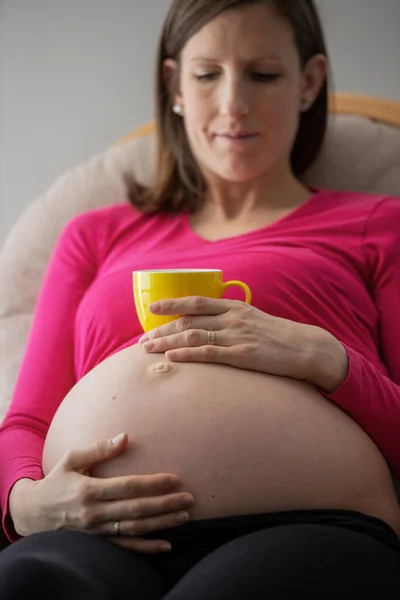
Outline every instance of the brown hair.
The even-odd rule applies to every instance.
[[[161,210],[177,213],[184,210],[195,211],[203,201],[205,189],[205,182],[190,148],[182,118],[172,112],[171,88],[166,85],[163,74],[164,59],[171,58],[177,61],[179,67],[181,52],[191,37],[223,11],[263,2],[274,9],[291,24],[302,67],[316,54],[327,54],[321,22],[313,0],[174,0],[165,20],[158,49],[156,80],[156,123],[157,157],[156,179],[153,185],[146,189],[138,187],[132,189],[131,202],[143,212],[155,212]],[[295,175],[300,176],[309,168],[319,153],[326,132],[328,105],[328,83],[326,79],[324,84],[312,107],[308,111],[301,114],[297,136],[291,153],[291,166]],[[177,86],[178,82],[173,81],[171,87]]]

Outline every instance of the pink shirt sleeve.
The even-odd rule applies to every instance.
[[[323,394],[345,410],[362,427],[375,443],[387,461],[394,476],[400,480],[400,200],[390,198],[381,202],[370,217],[365,233],[363,247],[370,274],[370,289],[377,307],[380,319],[381,357],[387,368],[387,376],[360,354],[344,344],[349,358],[349,374],[344,383],[332,394]]]
[[[25,478],[38,480],[43,477],[41,465],[43,448],[46,435],[53,417],[64,397],[76,382],[74,367],[74,329],[76,312],[83,295],[93,280],[96,270],[94,230],[85,215],[81,215],[67,225],[57,243],[40,291],[28,340],[11,404],[0,431],[0,486],[3,527],[9,539],[13,541],[17,538],[8,509],[8,500],[11,489],[18,479]]]

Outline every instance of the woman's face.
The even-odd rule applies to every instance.
[[[233,182],[244,182],[269,175],[271,171],[287,169],[299,122],[302,100],[307,99],[312,103],[324,81],[326,65],[324,56],[313,57],[305,71],[301,70],[300,60],[290,25],[263,2],[242,8],[223,12],[191,38],[182,51],[179,90],[173,100],[182,106],[185,128],[193,154],[205,176],[217,176]],[[165,65],[168,73],[177,68],[176,62],[168,60]]]

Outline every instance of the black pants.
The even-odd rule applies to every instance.
[[[400,598],[400,542],[393,530],[380,520],[355,512],[336,510],[312,510],[231,517],[192,522],[177,529],[150,534],[146,537],[169,539],[173,546],[172,553],[149,556],[127,551],[99,537],[71,531],[53,532],[32,535],[11,545],[0,554],[0,600],[27,599],[33,597],[58,600],[269,600],[292,598],[350,600],[392,600]]]

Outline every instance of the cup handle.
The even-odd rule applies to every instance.
[[[238,280],[233,280],[225,282],[222,283],[223,287],[223,293],[225,292],[227,288],[233,286],[237,286],[241,288],[244,292],[245,294],[245,302],[249,304],[251,304],[252,298],[252,294],[250,289],[245,283]]]

